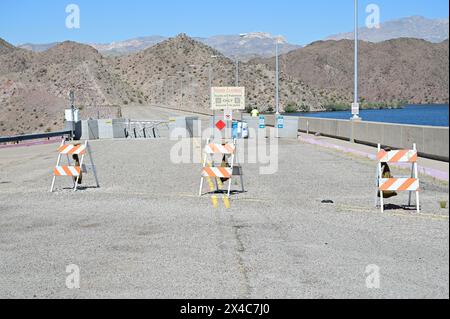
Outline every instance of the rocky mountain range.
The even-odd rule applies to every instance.
[[[370,29],[366,27],[359,29],[359,38],[363,41],[376,43],[399,38],[410,38],[421,39],[435,43],[439,43],[449,38],[449,19],[430,19],[420,16],[414,16],[385,22],[380,25],[380,28],[372,28]],[[332,40],[353,39],[354,35],[353,30],[352,32],[344,33],[331,36],[324,40]]]
[[[233,59],[238,59],[245,62],[254,58],[265,58],[275,56],[275,41],[279,42],[280,53],[286,53],[301,48],[301,45],[291,44],[283,36],[275,36],[269,33],[263,32],[250,32],[243,37],[240,35],[219,35],[208,37],[198,37],[194,39],[207,45],[217,50],[224,55]],[[449,38],[449,19],[429,19],[419,16],[413,16],[384,22],[379,28],[370,29],[362,27],[359,31],[361,40],[375,43],[403,37],[421,39],[435,43],[439,43]],[[135,53],[149,48],[168,39],[167,37],[155,35],[151,36],[141,37],[109,43],[87,43],[102,54],[108,56],[120,56]],[[59,44],[58,42],[45,44],[34,44],[28,43],[20,45],[17,47],[37,52],[42,52]],[[353,32],[348,32],[327,37],[325,40],[332,40],[353,39]]]
[[[132,87],[111,71],[109,61],[92,47],[71,42],[62,43],[44,52],[37,53],[13,47],[3,42],[0,45],[0,134],[39,132],[63,128],[63,119],[61,115],[67,106],[67,96],[69,89],[73,88],[77,93],[77,104],[82,105],[118,105],[121,101],[136,98],[139,93],[134,91]]]
[[[401,38],[378,43],[360,42],[359,62],[360,66],[360,96],[363,101],[392,103],[402,101],[419,104],[444,103],[449,104],[449,40],[438,43],[433,43],[417,39]],[[353,80],[354,60],[353,55],[354,45],[352,40],[342,40],[338,41],[320,41],[281,56],[281,68],[288,77],[302,82],[315,89],[328,90],[335,90],[344,95],[350,100],[353,92]],[[256,59],[251,62],[258,64],[264,63],[274,70],[274,59]]]
[[[15,47],[0,38],[0,135],[56,130],[63,127],[63,111],[67,106],[67,94],[70,89],[75,89],[76,105],[83,109],[105,106],[146,105],[158,105],[206,112],[209,108],[209,86],[235,86],[236,65],[234,60],[227,57],[217,50],[186,35],[182,34],[140,51],[123,56],[105,56],[91,46],[70,42],[60,43],[43,52],[35,52]],[[448,40],[437,44],[417,39],[397,39],[378,43],[360,42],[360,92],[362,101],[369,102],[448,103],[449,62],[448,49]],[[332,105],[349,105],[352,99],[353,87],[353,42],[348,40],[318,42],[280,55],[280,96],[282,108],[317,111],[323,110]],[[248,106],[268,110],[275,106],[274,91],[275,75],[273,58],[257,58],[239,65],[239,85],[246,87]]]
[[[289,44],[283,36],[274,36],[269,33],[259,32],[248,33],[244,36],[238,35],[220,35],[203,38],[198,37],[194,39],[207,45],[217,50],[224,55],[230,58],[245,61],[258,57],[269,57],[275,55],[275,41],[279,42],[279,49],[281,53],[286,53],[302,46]],[[170,38],[159,36],[140,37],[127,40],[103,44],[98,44],[94,43],[88,44],[96,49],[102,54],[108,56],[120,56],[138,52],[149,48]],[[46,44],[31,44],[29,43],[20,45],[18,47],[36,52],[42,52],[59,44],[58,42]]]
[[[209,110],[209,85],[218,86],[235,85],[235,62],[216,50],[183,34],[174,38],[166,40],[143,51],[119,57],[106,57],[90,46],[71,42],[61,43],[43,52],[34,52],[14,47],[2,40],[0,47],[0,135],[45,131],[62,128],[62,114],[67,105],[67,94],[70,89],[75,89],[77,106],[82,108],[96,106],[150,105],[157,104],[192,110]],[[275,74],[266,64],[242,63],[240,67],[240,84],[247,87],[247,105],[258,106],[263,110],[274,106],[274,92]],[[288,78],[285,74],[281,74],[281,100],[285,105],[289,101],[300,102],[314,110],[319,110],[333,100],[343,101],[343,97],[331,90],[324,91],[310,88],[303,82]]]
[[[237,58],[242,61],[247,61],[253,58],[262,57],[270,57],[275,56],[275,43],[278,42],[279,46],[279,53],[286,53],[302,47],[299,45],[290,44],[283,36],[274,36],[269,33],[259,32],[254,32],[243,35],[222,35],[205,38],[195,38],[199,41],[219,51],[226,56],[232,58]]]

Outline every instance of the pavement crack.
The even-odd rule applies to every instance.
[[[235,221],[232,216],[231,219],[233,232],[236,242],[236,257],[237,261],[238,269],[242,277],[242,292],[243,298],[250,298],[251,288],[248,273],[243,256],[246,250],[241,235],[242,228],[243,230],[247,226],[237,225]]]

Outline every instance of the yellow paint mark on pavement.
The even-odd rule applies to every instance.
[[[218,208],[219,207],[219,203],[218,199],[216,195],[212,195],[211,198],[212,204],[214,208]]]
[[[231,207],[229,199],[227,196],[223,196],[223,202],[225,206],[226,209],[229,209]]]

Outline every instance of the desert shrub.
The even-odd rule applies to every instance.
[[[311,111],[311,110],[310,106],[302,103],[299,106],[299,111],[305,113],[307,113]]]
[[[335,103],[333,104],[325,105],[324,107],[326,111],[332,112],[337,111],[345,111],[350,109],[352,107],[348,104],[342,103]]]
[[[293,113],[298,112],[298,108],[299,109],[296,103],[294,102],[290,102],[286,105],[285,109],[285,113]]]

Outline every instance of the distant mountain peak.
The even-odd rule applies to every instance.
[[[260,57],[269,57],[275,55],[275,40],[280,44],[280,53],[286,53],[301,47],[297,45],[289,44],[285,37],[278,35],[273,35],[267,32],[249,32],[244,38],[237,34],[233,35],[219,35],[206,38],[191,38],[185,33],[180,33],[171,39],[186,40],[190,41],[194,40],[210,46],[226,56],[232,58],[238,58],[243,61],[247,61],[253,58]],[[104,55],[109,56],[122,56],[137,52],[143,51],[169,39],[163,36],[153,35],[154,36],[140,37],[122,41],[115,41],[110,43],[88,44]],[[36,52],[43,52],[60,44],[56,42],[48,44],[24,44],[18,47]]]
[[[438,43],[443,41],[449,37],[449,19],[429,19],[425,17],[417,15],[394,20],[387,21],[381,24],[381,27],[376,29],[371,29],[364,27],[359,29],[359,35],[361,40],[376,43],[399,38],[413,38],[422,39],[434,43]],[[353,32],[349,32],[331,36],[325,39],[330,40],[353,39]]]
[[[247,39],[250,40],[258,39],[269,40],[277,41],[280,43],[287,43],[287,39],[284,36],[280,35],[272,35],[271,33],[263,32],[251,32],[244,35],[243,40]]]

